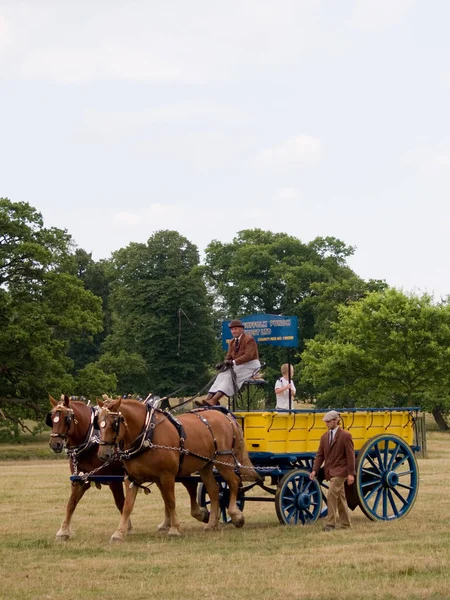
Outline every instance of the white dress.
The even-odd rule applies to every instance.
[[[277,400],[276,409],[282,409],[289,410],[289,389],[288,389],[281,392],[276,395]],[[286,378],[282,377],[277,380],[275,385],[275,389],[283,388],[289,384],[289,382]],[[295,385],[291,379],[292,391],[291,389],[292,399],[292,404],[296,391]],[[293,409],[293,403],[292,406]]]

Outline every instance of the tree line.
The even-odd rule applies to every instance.
[[[294,315],[300,320],[299,347],[295,354],[297,396],[323,407],[419,406],[432,412],[440,428],[447,428],[446,418],[450,410],[448,360],[450,349],[450,310],[448,300],[437,303],[430,296],[405,294],[380,280],[363,280],[346,263],[356,249],[333,237],[319,237],[308,243],[286,234],[255,229],[239,231],[231,242],[210,241],[202,263],[196,246],[176,231],[157,231],[144,243],[131,243],[104,260],[95,261],[90,253],[76,246],[67,230],[46,227],[41,213],[25,202],[16,203],[0,198],[0,438],[15,436],[30,426],[37,432],[48,405],[48,393],[58,396],[62,392],[92,399],[106,392],[110,394],[194,394],[214,376],[213,365],[221,359],[221,321],[255,313]],[[285,349],[260,346],[270,394],[281,364],[286,361]]]

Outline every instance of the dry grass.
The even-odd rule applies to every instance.
[[[179,539],[170,539],[155,530],[162,517],[163,505],[157,489],[149,496],[139,494],[133,518],[136,533],[123,544],[113,545],[108,540],[118,524],[118,516],[108,489],[90,490],[81,503],[74,519],[75,537],[65,544],[54,542],[54,536],[60,524],[69,491],[68,466],[64,461],[40,461],[0,462],[0,598],[11,600],[34,600],[120,598],[172,600],[176,598],[262,600],[280,597],[286,600],[303,599],[442,599],[450,597],[450,435],[434,432],[429,435],[429,459],[420,461],[420,490],[416,505],[405,519],[389,523],[371,522],[357,509],[353,515],[353,529],[348,532],[322,533],[320,522],[309,528],[282,527],[278,523],[273,505],[268,503],[246,503],[247,524],[240,530],[225,525],[215,534],[203,533],[201,524],[190,518],[185,490],[179,489],[178,500],[184,535]]]

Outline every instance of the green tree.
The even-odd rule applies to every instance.
[[[109,304],[110,284],[110,271],[108,261],[104,260],[94,261],[91,254],[82,249],[78,248],[68,258],[65,262],[65,266],[68,272],[79,279],[83,284],[85,289],[101,299],[102,307],[102,330],[93,335],[86,330],[79,340],[71,343],[69,354],[74,362],[74,369],[79,370],[98,360],[102,351],[102,344],[111,331],[111,312]]]
[[[92,399],[97,397],[101,397],[105,392],[109,395],[116,391],[117,383],[117,376],[113,373],[107,374],[105,371],[94,364],[88,364],[88,365],[79,371],[78,370],[76,385],[74,391],[76,395]]]
[[[308,342],[302,357],[302,380],[312,385],[316,391],[318,406],[419,406],[432,412],[439,427],[444,429],[448,427],[444,418],[450,409],[450,371],[448,367],[450,356],[450,305],[446,303],[434,304],[430,296],[406,295],[396,289],[389,289],[382,292],[372,292],[360,301],[339,308],[339,320],[332,326],[333,334],[331,338],[321,335]]]
[[[299,317],[300,333],[300,353],[304,346],[304,341],[315,336],[317,332],[328,327],[328,318],[336,318],[338,304],[350,298],[355,299],[365,294],[369,288],[345,263],[355,250],[334,237],[317,238],[306,245],[296,238],[283,233],[274,233],[256,229],[240,231],[231,243],[211,242],[206,250],[206,263],[205,268],[208,284],[216,299],[215,308],[228,318],[257,313],[293,315]],[[286,362],[286,350],[265,347],[260,349],[267,366],[265,372],[271,391],[275,380],[279,375],[280,364]],[[297,386],[298,395],[307,396],[311,390]]]
[[[109,353],[108,360],[124,351],[134,355],[134,366],[140,370],[138,356],[142,357],[147,371],[141,382],[145,389],[133,390],[145,395],[149,392],[165,394],[170,393],[180,386],[187,385],[184,391],[194,391],[208,379],[208,366],[211,362],[213,349],[213,336],[211,312],[211,301],[208,296],[200,267],[197,248],[184,237],[173,231],[158,231],[144,244],[133,243],[113,254],[111,265],[113,271],[111,300],[113,311],[113,331],[105,343],[105,352]],[[129,392],[129,383],[122,372],[119,376],[119,390]]]
[[[46,411],[48,403],[48,392],[58,396],[63,391],[73,390],[76,381],[68,351],[71,343],[75,343],[87,334],[92,336],[102,328],[101,301],[85,289],[81,281],[66,272],[64,266],[72,250],[71,238],[67,232],[55,228],[45,229],[42,216],[26,203],[13,203],[6,199],[0,199],[0,429],[17,436],[25,426],[24,421]]]

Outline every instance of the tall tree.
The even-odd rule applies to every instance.
[[[308,342],[302,357],[302,380],[314,386],[319,406],[339,405],[344,406],[419,406],[432,412],[440,428],[448,428],[444,417],[450,410],[450,372],[448,368],[450,356],[450,305],[446,303],[435,304],[430,296],[406,295],[394,289],[389,289],[382,292],[373,292],[358,302],[339,308],[339,320],[332,326],[333,334],[331,338],[321,335]]]
[[[111,310],[109,305],[110,283],[110,271],[108,261],[104,260],[94,261],[91,254],[80,248],[76,248],[73,254],[71,254],[65,262],[65,266],[68,272],[78,278],[83,284],[85,289],[90,291],[96,296],[101,299],[102,307],[102,330],[94,335],[92,335],[86,330],[83,336],[77,342],[72,342],[69,353],[74,362],[74,369],[79,370],[98,360],[102,351],[102,344],[111,331]]]
[[[336,306],[351,295],[355,299],[367,291],[367,286],[346,264],[347,258],[353,254],[354,248],[333,237],[317,238],[306,245],[296,238],[283,233],[275,233],[256,229],[240,231],[231,243],[211,242],[206,250],[206,264],[205,269],[208,283],[216,298],[216,306],[227,318],[257,313],[294,315],[299,317],[300,329],[300,352],[306,339],[313,337],[322,328],[328,325],[324,313],[336,316]],[[266,347],[262,349],[267,366],[265,373],[272,389],[281,363],[286,361],[286,351]],[[326,291],[327,299],[321,302]]]
[[[87,333],[92,335],[101,329],[101,301],[84,289],[82,282],[65,271],[64,264],[72,250],[71,238],[67,232],[54,228],[45,228],[42,215],[26,203],[13,203],[5,198],[0,200],[0,430],[8,430],[17,436],[21,428],[25,427],[24,419],[34,417],[47,407],[49,392],[56,394],[73,389],[75,381],[72,369],[72,361],[68,355],[69,346]]]
[[[118,372],[121,391],[146,393],[155,392],[166,394],[180,386],[187,385],[184,391],[195,391],[208,377],[208,367],[212,360],[213,340],[211,305],[202,276],[197,248],[184,237],[173,231],[158,231],[144,244],[131,243],[127,248],[114,252],[112,260],[113,278],[111,299],[113,310],[113,331],[105,343],[105,349],[109,354],[109,359],[123,351],[135,354],[134,366],[140,370],[141,384],[145,383],[146,389],[134,390],[121,388],[128,382]],[[143,382],[142,371],[136,354],[142,357],[148,370]]]

